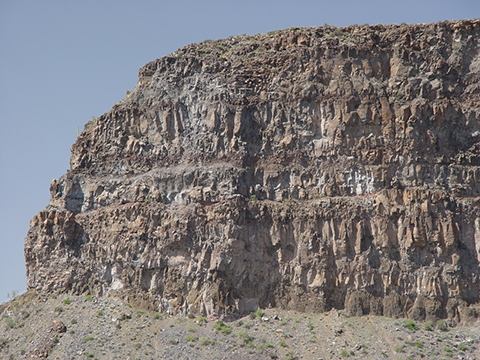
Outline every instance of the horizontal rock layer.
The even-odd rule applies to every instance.
[[[362,26],[289,29],[264,35],[242,36],[190,45],[140,68],[137,87],[110,111],[87,124],[72,148],[71,170],[51,184],[51,203],[33,219],[25,246],[28,286],[40,290],[104,293],[113,292],[163,310],[209,314],[241,313],[267,306],[317,311],[343,307],[352,315],[372,313],[391,316],[438,317],[459,320],[469,304],[479,301],[478,262],[480,171],[480,94],[480,20],[418,25]]]

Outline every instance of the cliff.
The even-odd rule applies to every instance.
[[[72,148],[69,172],[51,183],[51,203],[32,220],[25,244],[28,289],[127,297],[129,301],[161,311],[210,315],[240,314],[267,307],[322,312],[336,307],[351,315],[371,314],[420,319],[447,318],[453,323],[478,314],[472,305],[479,301],[480,196],[480,20],[409,25],[292,28],[263,35],[243,36],[192,44],[140,68],[137,86],[108,112],[87,124]]]

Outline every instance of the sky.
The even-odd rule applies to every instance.
[[[128,1],[116,0],[48,1],[0,0],[0,269],[0,303],[7,300],[12,291],[23,293],[26,289],[23,247],[31,219],[48,204],[50,182],[64,174],[69,167],[70,148],[77,136],[77,127],[80,131],[89,120],[106,112],[136,85],[138,69],[148,62],[173,52],[190,43],[223,38],[235,35],[260,33],[292,27],[333,25],[346,26],[353,24],[427,23],[448,20],[472,19],[480,17],[480,1],[476,0],[398,0],[329,0],[308,0],[286,1],[280,0],[208,1]]]

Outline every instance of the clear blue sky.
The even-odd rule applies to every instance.
[[[296,26],[321,26],[326,23],[338,26],[358,24],[435,22],[445,20],[471,19],[480,17],[480,0],[435,1],[389,0],[376,1],[370,0],[256,1],[106,1],[47,1],[0,0],[0,213],[0,304],[12,290],[26,291],[23,244],[31,218],[48,204],[50,181],[63,175],[69,166],[70,148],[76,137],[77,125],[81,129],[88,120],[105,112],[124,97],[126,90],[134,88],[136,82],[138,69],[147,62],[168,54],[189,43],[241,34],[254,34]]]

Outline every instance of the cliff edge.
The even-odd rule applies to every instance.
[[[318,312],[337,308],[351,315],[370,314],[421,319],[448,319],[453,323],[478,315],[473,305],[479,301],[480,191],[480,19],[435,24],[298,28],[189,45],[140,68],[137,86],[108,112],[87,124],[72,148],[69,172],[51,183],[51,203],[32,220],[25,244],[28,288],[44,291],[117,295],[152,309],[174,313],[212,315],[240,314],[268,307]]]

